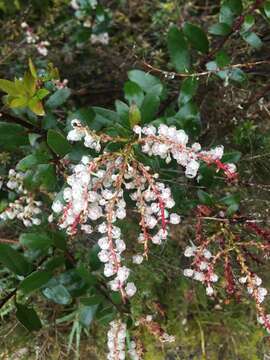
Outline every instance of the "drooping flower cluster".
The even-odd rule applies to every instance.
[[[196,245],[192,243],[191,246],[186,247],[184,253],[185,257],[192,259],[191,266],[183,271],[184,276],[199,281],[206,286],[206,292],[208,296],[212,296],[215,292],[213,287],[219,278],[217,274],[220,270],[218,265],[223,267],[222,275],[225,281],[221,284],[229,295],[238,294],[240,290],[244,287],[248,294],[253,298],[256,308],[258,321],[270,334],[270,314],[267,314],[263,304],[268,293],[267,289],[262,286],[262,279],[250,269],[250,259],[260,262],[258,255],[260,251],[265,256],[269,256],[270,252],[270,232],[261,228],[252,220],[245,219],[238,224],[237,219],[231,219],[231,224],[229,219],[224,219],[224,217],[209,217],[209,213],[211,209],[200,205],[196,211],[197,223],[195,227],[196,231]],[[203,223],[213,220],[217,226],[217,230],[212,236],[206,237],[203,228]],[[232,226],[237,226],[237,232],[232,231]],[[254,240],[254,234],[261,238]],[[243,240],[239,234],[245,234]],[[248,233],[244,232],[248,229]]]
[[[120,152],[105,153],[95,158],[84,156],[79,164],[72,167],[72,173],[67,180],[68,185],[63,192],[64,205],[59,199],[53,203],[53,211],[60,214],[59,226],[73,236],[79,229],[88,234],[96,231],[99,235],[98,243],[100,248],[99,257],[104,264],[104,276],[109,277],[115,276],[109,283],[112,291],[120,291],[123,299],[133,296],[136,291],[135,285],[128,281],[131,270],[122,264],[122,255],[126,248],[126,244],[122,238],[120,227],[116,225],[116,221],[122,220],[127,217],[125,195],[135,202],[136,210],[140,218],[139,223],[141,231],[137,241],[143,245],[143,252],[132,256],[133,263],[140,264],[148,254],[149,243],[160,245],[165,241],[168,235],[168,225],[180,223],[180,216],[172,211],[175,204],[169,187],[158,180],[158,174],[153,174],[149,167],[138,161],[133,153],[132,144],[138,144],[142,146],[142,150],[150,155],[157,155],[168,158],[169,153],[180,161],[181,165],[186,166],[186,175],[190,176],[195,154],[197,159],[207,158],[208,162],[217,160],[222,157],[220,148],[209,152],[196,151],[186,146],[188,136],[182,131],[160,125],[157,136],[155,127],[150,126],[142,129],[138,127],[134,129],[139,136],[130,146],[130,139]],[[74,119],[71,123],[72,128],[68,134],[67,139],[71,141],[83,141],[86,147],[100,152],[103,143],[111,141],[124,141],[119,138],[113,138],[105,134],[99,135],[81,124],[80,120]],[[199,166],[198,161],[195,168]]]
[[[26,41],[28,44],[33,44],[37,50],[39,54],[46,57],[48,54],[48,46],[50,46],[50,44],[47,40],[43,41],[40,41],[38,35],[34,33],[33,29],[25,22],[22,22],[21,25],[22,29],[25,31],[25,35]]]
[[[158,156],[165,160],[169,164],[173,158],[179,164],[185,168],[185,175],[189,178],[193,178],[197,176],[197,173],[200,166],[200,161],[204,162],[209,165],[214,164],[218,170],[223,170],[228,178],[233,179],[236,175],[236,168],[234,164],[225,164],[221,162],[223,155],[223,146],[219,146],[209,151],[205,151],[201,150],[201,145],[198,143],[194,143],[191,147],[187,146],[188,140],[188,135],[182,130],[178,130],[173,126],[168,126],[162,123],[157,129],[152,125],[141,128],[139,125],[136,125],[133,130],[140,138],[140,142],[142,145],[142,151],[151,156]]]
[[[195,280],[202,282],[206,287],[206,292],[209,296],[213,295],[214,291],[213,287],[210,284],[218,282],[218,275],[214,272],[213,268],[213,264],[210,260],[214,257],[209,250],[203,246],[197,247],[193,244],[192,246],[188,246],[185,250],[184,255],[189,258],[190,257],[194,257],[192,264],[192,268],[188,268],[184,270],[183,274],[187,277],[193,278]]]
[[[41,223],[40,215],[42,211],[41,209],[42,203],[41,201],[37,201],[24,189],[23,185],[24,173],[16,172],[14,169],[10,169],[8,179],[6,187],[14,191],[21,196],[13,202],[9,203],[7,207],[0,215],[0,219],[5,221],[9,219],[10,220],[17,219],[23,222],[24,226],[29,227],[35,225],[40,225]]]
[[[267,314],[262,304],[263,303],[268,292],[266,288],[262,287],[262,279],[256,274],[251,272],[248,267],[245,260],[243,255],[239,251],[238,254],[237,259],[241,267],[242,276],[238,278],[239,283],[246,287],[248,294],[254,299],[257,312],[257,319],[260,324],[266,329],[269,334],[270,332],[270,314]]]
[[[115,320],[110,323],[110,328],[107,334],[107,344],[109,351],[108,355],[107,356],[107,360],[124,360],[126,357],[126,344],[125,346],[126,338],[126,324],[124,323],[120,320]]]

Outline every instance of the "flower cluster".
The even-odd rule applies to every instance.
[[[137,325],[141,325],[145,327],[146,327],[150,334],[151,334],[157,338],[160,342],[165,343],[170,343],[175,341],[175,337],[165,332],[157,322],[153,321],[153,319],[152,315],[147,315],[147,316],[140,318],[138,322],[137,320]]]
[[[179,164],[185,168],[185,177],[192,178],[196,177],[200,165],[200,161],[202,161],[209,165],[214,164],[216,165],[218,170],[220,169],[224,171],[227,177],[231,179],[235,178],[236,174],[236,168],[234,164],[223,164],[221,160],[223,156],[223,146],[219,146],[209,151],[202,151],[200,143],[194,143],[191,147],[187,146],[188,140],[188,135],[182,130],[178,130],[173,126],[168,127],[167,125],[161,124],[157,129],[152,125],[141,128],[139,125],[136,125],[133,130],[140,138],[140,142],[142,145],[142,151],[151,156],[158,156],[165,160],[169,164],[173,158]]]
[[[242,276],[238,280],[241,285],[246,286],[248,294],[254,299],[257,312],[257,319],[260,324],[266,329],[269,334],[270,332],[270,314],[267,314],[262,304],[263,303],[268,292],[266,288],[262,287],[262,279],[256,274],[251,272],[248,267],[242,254],[239,251],[238,256],[238,261],[241,267]]]
[[[46,57],[48,54],[48,47],[50,44],[47,40],[43,41],[39,41],[39,37],[38,35],[34,33],[33,29],[25,22],[22,22],[21,24],[22,30],[23,28],[25,32],[26,42],[29,44],[33,44],[37,50],[39,54]]]
[[[23,184],[24,174],[19,172],[17,173],[14,169],[10,169],[8,179],[6,186],[10,189],[20,194],[20,197],[13,202],[8,204],[7,208],[0,214],[0,219],[4,221],[8,220],[12,220],[16,218],[23,222],[24,226],[28,227],[41,224],[41,220],[39,217],[42,211],[41,208],[42,202],[34,200],[34,198],[23,188]]]
[[[106,32],[98,34],[91,34],[91,38],[90,39],[92,45],[97,44],[108,45],[109,43],[109,34]]]
[[[78,119],[74,119],[71,121],[71,125],[73,129],[68,133],[67,139],[70,141],[79,141],[84,140],[84,146],[94,150],[98,152],[101,150],[100,139],[101,138],[94,133],[95,132],[90,132],[87,128],[82,126],[82,125]]]
[[[110,328],[107,334],[107,344],[109,351],[107,358],[109,360],[124,360],[126,357],[125,343],[126,339],[126,324],[122,322],[119,320],[115,320],[110,323]]]
[[[213,262],[211,262],[213,257],[211,253],[208,249],[203,246],[201,247],[197,247],[193,244],[192,246],[188,246],[185,250],[184,255],[189,258],[190,257],[195,257],[192,264],[192,268],[188,268],[184,270],[183,274],[187,277],[193,278],[195,280],[202,282],[206,287],[206,293],[210,296],[214,294],[214,290],[211,284],[218,281],[218,275],[214,273],[213,268]]]
[[[66,179],[68,184],[63,193],[63,198],[66,203],[65,207],[58,199],[53,205],[53,212],[62,213],[59,224],[61,228],[65,228],[69,234],[76,234],[78,227],[88,234],[95,231],[99,234],[98,244],[100,248],[99,257],[104,264],[104,275],[108,277],[115,276],[109,283],[113,291],[120,291],[123,298],[133,296],[137,290],[133,282],[126,282],[131,272],[127,267],[122,265],[122,254],[127,248],[122,238],[120,228],[114,224],[118,220],[123,220],[127,216],[124,192],[135,202],[137,211],[140,216],[141,233],[139,235],[138,242],[144,245],[144,256],[147,256],[149,240],[155,244],[161,244],[166,238],[168,233],[167,228],[168,224],[179,224],[180,216],[170,210],[176,205],[172,198],[170,189],[162,183],[157,181],[158,175],[151,173],[149,168],[133,158],[129,160],[124,154],[110,153],[104,153],[103,155],[94,159],[84,156],[79,164],[73,167],[73,174]],[[110,140],[106,135],[102,137],[82,126],[76,118],[72,123],[72,130],[68,133],[67,140],[76,141],[83,140],[85,146],[97,151],[101,151],[101,142],[105,142]],[[133,256],[133,263],[141,264],[143,257],[140,253]]]
[[[95,158],[84,156],[79,164],[71,168],[72,173],[67,179],[68,186],[63,191],[63,203],[59,200],[55,201],[52,208],[54,212],[59,213],[59,226],[72,235],[76,234],[78,229],[88,234],[96,231],[99,235],[98,244],[100,248],[99,257],[104,264],[104,275],[109,278],[113,276],[109,283],[112,291],[120,291],[123,299],[133,296],[137,290],[133,282],[128,282],[131,270],[122,264],[122,256],[126,248],[120,228],[115,222],[125,219],[127,215],[126,206],[126,195],[135,203],[139,218],[140,232],[138,238],[139,244],[143,244],[143,252],[135,254],[132,259],[134,264],[141,264],[143,260],[148,254],[149,243],[160,245],[168,238],[168,224],[180,224],[180,216],[172,210],[175,204],[170,188],[158,180],[158,174],[153,174],[150,168],[137,160],[133,154],[132,146],[129,141],[120,152],[105,153]],[[223,147],[218,147],[208,152],[200,150],[199,144],[194,144],[191,148],[187,147],[188,138],[184,131],[171,127],[160,125],[158,130],[153,126],[141,128],[137,125],[133,131],[139,136],[133,142],[142,146],[142,150],[150,155],[157,155],[167,159],[172,157],[178,161],[181,165],[186,167],[186,176],[191,177],[196,176],[200,159],[210,163],[215,163],[221,159],[223,152]],[[81,124],[77,118],[71,121],[72,128],[69,132],[67,137],[68,141],[83,141],[86,147],[100,152],[103,144],[113,141],[123,141],[119,138],[113,138],[105,134],[100,135]],[[216,277],[207,266],[203,270],[203,265],[198,263],[198,269],[195,273],[198,281],[202,270],[201,278],[209,284],[208,292],[210,293],[210,282],[216,281]],[[204,264],[207,256],[200,255]],[[230,175],[234,170],[230,164]]]
[[[80,4],[77,0],[73,0],[70,2],[70,6],[76,11],[76,15],[80,21],[82,21],[83,26],[87,28],[95,27],[94,26],[95,24],[91,17],[87,13],[87,7],[85,12],[84,10],[84,6]],[[109,43],[109,34],[106,32],[96,34],[92,33],[90,39],[91,44],[97,44],[108,45]],[[97,8],[98,2],[94,0],[92,0],[90,4],[92,9],[93,9]]]

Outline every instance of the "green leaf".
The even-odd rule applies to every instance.
[[[227,0],[223,1],[220,12],[219,20],[221,23],[225,23],[229,25],[231,27],[236,16],[240,15],[242,13],[243,9],[242,1],[240,0]]]
[[[141,90],[140,86],[135,83],[131,81],[127,81],[124,86],[125,99],[129,102],[129,105],[134,104],[135,104],[139,107],[141,106],[144,98],[144,94],[142,88]]]
[[[16,316],[19,321],[24,327],[30,331],[37,331],[41,329],[42,325],[40,320],[36,312],[33,308],[29,308],[24,305],[16,303],[16,307],[17,309]]]
[[[224,154],[222,158],[222,162],[225,163],[236,163],[240,160],[242,153],[238,151],[233,151],[235,152],[229,152]]]
[[[160,98],[154,89],[152,91],[147,93],[144,99],[141,107],[142,123],[148,123],[153,120],[159,108],[160,104]]]
[[[126,126],[129,126],[129,106],[125,103],[119,100],[116,100],[115,103],[115,107],[118,114],[121,120],[121,123]]]
[[[61,88],[63,89],[59,89],[53,94],[52,94],[46,102],[45,105],[50,109],[54,109],[64,104],[71,94],[71,92],[69,88]]]
[[[37,74],[36,68],[35,67],[30,57],[28,63],[30,72],[33,77],[36,78],[38,77]]]
[[[92,109],[94,110],[95,114],[96,114],[94,123],[93,124],[90,128],[98,131],[104,127],[111,125],[120,121],[120,119],[118,115],[115,111],[113,111],[99,107],[93,107]]]
[[[247,76],[243,70],[239,69],[233,69],[230,73],[230,79],[236,82],[237,82],[241,83],[246,81],[247,80]]]
[[[26,97],[20,96],[22,97],[17,97],[9,102],[10,109],[11,108],[15,108],[26,107],[28,103],[28,98]]]
[[[72,147],[71,146],[64,136],[59,132],[55,130],[51,129],[50,129],[47,134],[47,142],[49,146],[57,155],[64,156],[69,152],[70,152]]]
[[[28,106],[30,110],[34,113],[39,116],[44,116],[45,114],[44,108],[42,102],[38,100],[40,99],[34,97],[28,102]]]
[[[57,268],[64,265],[65,263],[65,259],[64,255],[60,255],[52,258],[47,262],[45,266],[47,271],[52,271]]]
[[[185,104],[191,100],[195,95],[197,91],[198,87],[198,80],[194,77],[189,77],[184,80],[182,84],[180,93],[178,101],[180,106]]]
[[[35,271],[24,279],[20,284],[19,288],[24,294],[28,294],[40,288],[46,284],[50,279],[52,275],[50,272],[44,271]]]
[[[160,80],[156,77],[152,75],[141,70],[132,70],[128,72],[128,76],[129,80],[135,83],[140,86],[141,90],[142,88],[145,93],[151,92],[154,86],[157,89],[158,93],[159,94],[156,94],[160,96],[163,89],[163,87]]]
[[[44,88],[40,89],[39,89],[35,95],[39,100],[41,100],[45,97],[50,93],[50,91]]]
[[[243,34],[242,35],[243,39],[250,45],[254,48],[258,49],[263,45],[261,39],[253,32],[248,32]]]
[[[171,61],[175,68],[178,72],[187,72],[190,67],[190,55],[188,50],[188,46],[184,36],[183,32],[176,27],[177,26],[172,26],[169,31],[168,34],[167,43]]]
[[[81,325],[85,327],[89,327],[94,318],[96,312],[98,307],[98,305],[93,305],[91,306],[82,306],[79,310],[79,321]]]
[[[6,93],[12,96],[16,96],[20,94],[20,93],[17,88],[14,82],[8,80],[2,79],[0,79],[0,90],[1,90]]]
[[[52,164],[41,164],[39,165],[38,165],[33,175],[32,176],[31,180],[34,187],[41,187],[46,189],[50,191],[54,191],[57,183],[56,175],[55,170],[55,166]]]
[[[28,263],[24,257],[24,256],[7,244],[0,244],[0,262],[5,266],[11,271],[18,275],[27,275],[31,270],[32,266]]]
[[[91,269],[95,271],[96,270],[97,270],[101,267],[102,263],[100,261],[98,255],[98,251],[99,253],[100,249],[98,245],[95,245],[90,249],[89,254],[89,261]]]
[[[212,24],[214,25],[210,26],[209,30],[208,30],[210,34],[221,36],[226,36],[230,34],[232,30],[230,26],[228,24],[224,23],[219,23],[215,24]]]
[[[25,128],[18,124],[7,123],[5,122],[0,122],[0,148],[3,148],[8,150],[12,150],[17,148],[20,146],[29,144],[27,133]]]
[[[208,193],[202,190],[198,190],[197,193],[198,197],[202,204],[209,205],[207,206],[212,206],[214,205],[214,201],[212,196]]]
[[[229,65],[231,60],[228,54],[223,50],[222,50],[218,52],[215,59],[218,67],[221,68],[225,67]]]
[[[207,53],[209,50],[209,42],[207,37],[205,33],[201,28],[197,26],[187,22],[184,26],[183,29],[184,34],[186,35],[189,41],[194,48],[199,51],[203,53]]]
[[[244,21],[241,27],[241,33],[244,33],[248,31],[252,28],[255,23],[255,19],[253,15],[246,15],[244,19]]]
[[[98,281],[96,276],[89,272],[89,270],[81,264],[76,270],[76,272],[80,277],[80,278],[84,280],[84,282],[88,285],[93,285],[97,283],[97,281]]]
[[[49,287],[47,288],[42,291],[43,295],[50,300],[58,304],[65,305],[69,304],[72,300],[71,296],[66,287],[60,284],[55,286]]]
[[[19,240],[22,245],[30,249],[35,250],[39,249],[40,250],[44,250],[49,248],[53,243],[53,239],[46,233],[38,232],[40,233],[25,233],[21,234]]]
[[[264,11],[267,17],[270,18],[270,1],[266,1],[264,5]]]
[[[57,231],[51,231],[51,233],[50,233],[52,237],[54,246],[59,249],[66,251],[67,245],[67,237],[65,232]]]

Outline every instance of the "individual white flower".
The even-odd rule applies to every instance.
[[[141,264],[143,261],[143,256],[138,254],[136,256],[135,254],[132,258],[133,263],[136,264]]]
[[[128,282],[125,288],[126,293],[128,297],[130,297],[134,296],[137,290],[137,289],[134,283],[132,282]]]
[[[52,204],[52,210],[56,213],[60,213],[63,209],[63,204],[58,200],[56,201]]]
[[[195,255],[196,247],[194,246],[189,246],[185,249],[184,256],[187,257],[191,257]]]
[[[192,277],[194,273],[194,270],[192,269],[184,269],[183,273],[184,275],[184,276],[188,277]]]
[[[179,224],[181,220],[180,216],[178,214],[174,213],[173,213],[171,214],[170,215],[170,223],[173,224]]]
[[[206,293],[208,296],[212,296],[214,294],[214,290],[210,285],[206,287]]]
[[[117,272],[117,278],[118,278],[120,282],[124,283],[127,279],[129,277],[130,271],[127,267],[123,266],[124,267],[119,268]]]

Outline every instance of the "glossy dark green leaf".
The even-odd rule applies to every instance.
[[[131,81],[127,81],[124,86],[125,99],[129,102],[129,105],[134,104],[135,104],[139,107],[141,106],[144,98],[144,94],[143,91],[139,85]]]
[[[197,91],[198,87],[198,79],[194,77],[188,77],[182,82],[179,98],[179,104],[180,106],[185,104],[191,100],[195,95]]]
[[[220,68],[222,68],[228,66],[230,64],[231,60],[228,54],[223,50],[222,50],[218,52],[215,59],[216,61],[217,66]]]
[[[57,155],[64,156],[69,152],[71,151],[71,145],[61,133],[55,130],[51,129],[50,129],[47,134],[47,142],[49,146]]]
[[[24,294],[28,294],[40,288],[46,284],[50,279],[52,275],[50,272],[44,271],[40,270],[42,271],[36,271],[32,273],[23,280],[20,284],[19,288]]]
[[[210,29],[208,30],[210,34],[221,36],[226,36],[231,33],[232,29],[231,28],[228,24],[224,23],[216,23],[218,24],[214,24],[208,28]]]
[[[171,61],[175,68],[178,72],[187,72],[190,67],[190,56],[188,48],[188,45],[185,39],[183,32],[176,27],[177,26],[172,26],[169,31],[168,34],[167,43]]]
[[[229,25],[229,26],[233,26],[232,25],[236,16],[238,16],[242,13],[243,9],[242,1],[240,0],[226,0],[224,1],[223,2],[220,10],[220,14],[219,19],[221,23],[225,23]]]
[[[135,83],[140,86],[141,89],[146,93],[147,93],[153,90],[153,86],[154,87],[158,93],[156,94],[160,96],[162,91],[163,87],[160,80],[156,77],[152,75],[141,70],[132,70],[128,72],[128,76],[129,80]]]
[[[264,4],[264,11],[267,17],[270,18],[270,1],[266,1]]]
[[[129,126],[129,106],[125,103],[119,100],[116,100],[115,103],[115,107],[118,114],[121,120],[121,123],[125,126]]]
[[[233,69],[230,73],[230,79],[236,82],[237,82],[241,83],[246,81],[247,80],[247,76],[243,70],[239,69]]]
[[[183,28],[183,31],[192,46],[193,47],[197,50],[203,53],[207,53],[209,50],[209,42],[207,37],[205,33],[199,26],[186,22]]]
[[[29,144],[29,142],[26,129],[20,125],[19,124],[15,124],[3,122],[0,122],[0,149],[12,150],[17,148],[19,146],[25,145]]]
[[[259,49],[263,44],[261,40],[258,36],[258,35],[253,32],[248,32],[243,34],[242,35],[243,39],[251,46],[254,48]]]
[[[35,187],[40,187],[47,189],[45,190],[54,191],[57,182],[56,175],[55,166],[52,164],[41,164],[36,167],[34,174],[32,176],[32,181]]]
[[[102,263],[100,261],[98,255],[98,251],[99,253],[100,249],[98,245],[94,245],[90,250],[89,253],[89,260],[90,266],[92,270],[97,270],[101,267]]]
[[[245,33],[246,32],[250,30],[253,26],[255,23],[255,19],[253,15],[248,14],[248,15],[245,16],[244,21],[241,27],[241,32]]]
[[[89,327],[94,318],[96,312],[99,305],[85,306],[84,305],[80,307],[79,312],[79,321],[81,325],[85,327]]]
[[[141,108],[142,123],[148,123],[153,120],[159,108],[160,104],[160,99],[158,95],[155,91],[149,91],[144,98]]]
[[[25,258],[22,254],[12,248],[10,245],[6,244],[0,244],[0,262],[10,270],[13,272],[18,275],[26,275],[30,272],[32,267]]]
[[[16,316],[19,321],[27,330],[32,331],[37,331],[41,329],[42,325],[40,320],[36,312],[33,308],[29,308],[24,305],[16,303],[17,312],[16,310]]]
[[[63,266],[65,263],[65,259],[64,255],[61,255],[53,257],[51,259],[47,261],[45,265],[46,271],[52,271],[57,268]]]
[[[228,152],[224,154],[222,158],[222,162],[227,163],[236,163],[240,160],[242,153],[238,151],[233,151],[235,152]]]
[[[212,196],[208,193],[202,190],[198,190],[197,193],[199,199],[201,203],[209,206],[213,206],[214,205],[214,201]]]
[[[69,304],[72,300],[72,298],[66,287],[60,284],[50,287],[47,288],[43,290],[43,295],[50,300],[58,304],[65,305]]]
[[[86,284],[89,285],[93,285],[97,283],[98,281],[97,276],[93,274],[89,272],[89,271],[85,266],[81,264],[75,271],[79,275],[81,279],[83,279]]]
[[[45,104],[49,109],[54,109],[64,104],[71,94],[71,92],[69,88],[61,88],[63,89],[59,89],[53,94],[49,97]]]
[[[91,126],[92,129],[99,130],[103,127],[112,125],[115,123],[116,123],[120,122],[120,118],[118,114],[114,111],[99,107],[94,107],[92,108],[96,114],[94,122],[94,126]]]
[[[38,232],[40,233],[37,232],[33,233],[25,233],[21,234],[19,240],[22,245],[30,249],[36,250],[37,249],[41,250],[48,249],[53,243],[53,239],[46,233]]]

